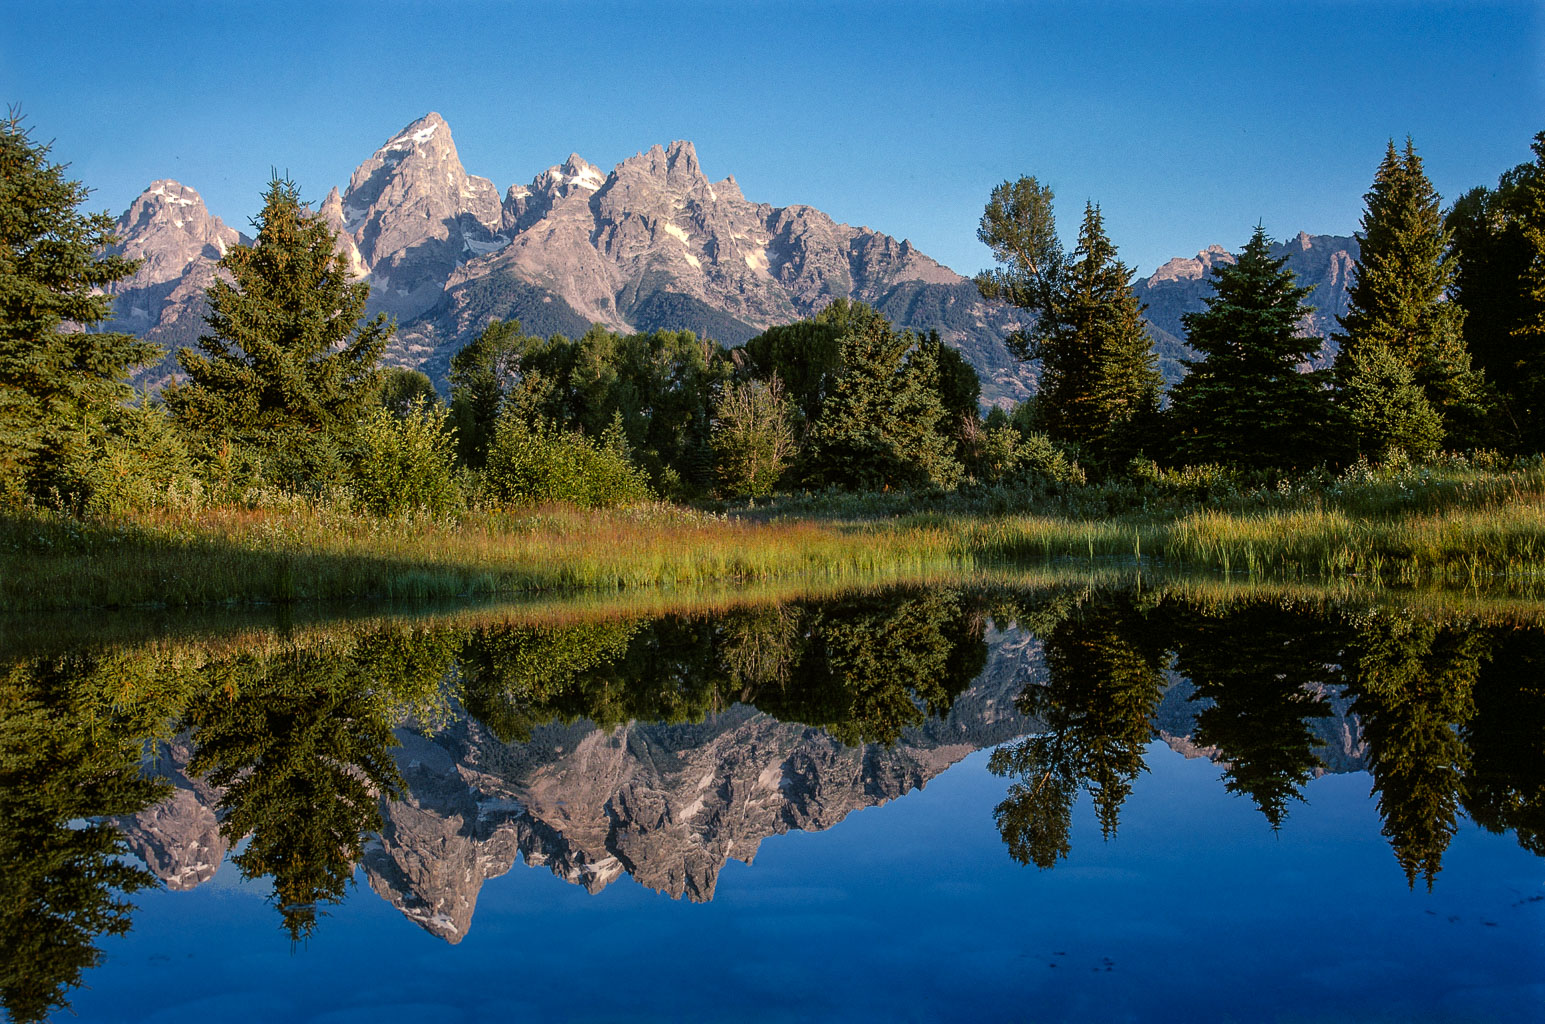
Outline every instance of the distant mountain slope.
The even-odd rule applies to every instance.
[[[839,296],[870,303],[903,328],[934,330],[968,359],[982,379],[984,403],[1019,402],[1034,392],[1037,367],[1014,360],[1003,339],[1022,324],[1023,311],[984,302],[972,282],[890,235],[841,223],[811,206],[775,207],[745,199],[733,176],[710,182],[690,141],[654,147],[604,171],[575,155],[501,194],[492,181],[466,172],[446,121],[432,112],[393,135],[356,169],[344,190],[332,189],[320,206],[354,272],[372,282],[370,310],[394,315],[400,327],[386,360],[423,369],[443,385],[450,357],[494,319],[518,319],[529,333],[579,335],[596,322],[617,331],[685,329],[735,345],[774,325],[809,317]],[[214,262],[242,237],[211,215],[193,189],[165,179],[152,184],[119,221],[120,252],[145,261],[136,276],[114,287],[118,326],[174,348],[193,343],[203,328],[203,291],[214,280]],[[1173,259],[1135,287],[1145,303],[1166,380],[1178,380],[1186,354],[1180,314],[1202,308],[1208,267],[1230,256],[1215,245],[1192,259]],[[1278,247],[1304,281],[1316,284],[1321,313],[1309,329],[1324,335],[1345,307],[1346,274],[1356,247],[1352,238],[1302,235]],[[164,383],[175,367],[170,359],[142,376],[150,384]]]
[[[1149,277],[1136,282],[1133,289],[1146,307],[1145,314],[1167,384],[1174,384],[1185,374],[1179,360],[1196,356],[1186,343],[1181,315],[1206,309],[1204,299],[1214,293],[1210,284],[1211,269],[1218,264],[1235,262],[1235,257],[1220,245],[1212,245],[1190,258],[1172,258]],[[1313,361],[1317,367],[1330,364],[1337,349],[1330,336],[1337,328],[1336,318],[1345,313],[1351,272],[1359,250],[1356,238],[1331,235],[1310,235],[1301,232],[1295,238],[1272,245],[1271,256],[1287,259],[1286,267],[1294,272],[1301,284],[1315,287],[1306,301],[1316,309],[1305,325],[1305,332],[1324,339],[1318,356]]]

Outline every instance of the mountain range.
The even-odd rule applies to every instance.
[[[450,357],[494,319],[518,319],[529,333],[579,335],[596,323],[620,332],[684,328],[734,346],[773,326],[811,316],[837,297],[866,301],[903,328],[934,330],[968,359],[982,380],[984,404],[1007,404],[1034,394],[1036,366],[1015,360],[1002,340],[1022,325],[1023,311],[984,301],[971,281],[889,234],[841,223],[810,205],[776,207],[746,199],[732,176],[713,182],[701,170],[694,144],[680,140],[636,154],[606,172],[574,154],[502,194],[491,180],[466,172],[446,121],[430,112],[391,137],[355,170],[345,189],[333,188],[319,205],[353,271],[372,284],[370,312],[387,311],[399,325],[386,362],[422,369],[443,387]],[[203,329],[204,293],[226,248],[249,240],[208,211],[195,189],[165,178],[152,183],[117,222],[118,252],[142,261],[136,274],[111,286],[118,327],[174,349],[194,343]],[[1187,354],[1180,315],[1202,307],[1208,269],[1232,256],[1213,245],[1190,259],[1173,259],[1134,286],[1143,302],[1166,381],[1179,380]],[[1358,250],[1350,237],[1302,234],[1276,247],[1303,282],[1316,285],[1317,310],[1305,330],[1324,337],[1345,307],[1347,272]],[[141,375],[151,387],[166,382],[177,367],[170,357]]]
[[[821,730],[737,704],[696,723],[631,722],[603,730],[586,721],[539,726],[525,742],[502,743],[475,720],[464,718],[432,734],[401,727],[393,754],[407,786],[400,798],[380,802],[384,826],[365,848],[361,865],[370,887],[416,925],[453,944],[468,935],[481,887],[523,861],[595,894],[625,876],[672,897],[703,903],[713,898],[720,872],[732,858],[751,865],[762,842],[775,835],[832,828],[856,810],[881,805],[917,790],[969,754],[1045,728],[1016,709],[1015,698],[1024,687],[1049,681],[1042,644],[1034,634],[1014,627],[986,630],[987,659],[982,671],[954,701],[948,715],[905,730],[896,743],[848,746]],[[166,801],[118,821],[131,850],[171,889],[189,890],[211,879],[229,852],[215,810],[223,792],[186,773],[192,749],[187,736],[153,744],[141,767],[146,776],[168,778],[174,789]],[[1338,691],[1324,693],[1332,714],[1312,722],[1316,752],[1327,773],[1366,771],[1366,745],[1349,699]],[[1194,741],[1198,705],[1191,682],[1172,673],[1152,719],[1153,736],[1186,757],[1221,761],[1220,751]]]

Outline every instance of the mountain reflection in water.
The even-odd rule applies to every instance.
[[[1311,779],[1327,772],[1369,771],[1386,839],[1408,884],[1433,887],[1462,815],[1540,855],[1545,811],[1545,630],[1528,616],[1447,612],[1387,601],[1340,604],[1296,595],[1086,587],[1014,588],[910,587],[673,615],[472,613],[445,618],[386,620],[16,655],[5,664],[0,714],[0,858],[11,895],[0,909],[0,997],[14,1021],[42,1020],[98,961],[97,936],[126,932],[133,910],[125,895],[156,881],[185,890],[210,879],[228,853],[243,877],[266,880],[283,929],[301,941],[346,894],[358,865],[374,890],[429,932],[454,943],[467,935],[481,885],[523,858],[595,893],[623,875],[674,897],[708,901],[729,858],[750,863],[766,836],[830,828],[852,811],[909,793],[973,751],[996,746],[988,766],[1008,781],[994,815],[1010,858],[1045,869],[1079,857],[1071,845],[1078,797],[1088,793],[1101,833],[1113,840],[1153,739],[1220,764],[1223,786],[1260,809],[1262,829],[1287,829]]]

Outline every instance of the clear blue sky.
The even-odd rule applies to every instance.
[[[0,99],[19,104],[39,136],[95,191],[91,206],[121,212],[152,179],[171,176],[201,192],[213,212],[244,228],[271,167],[288,172],[317,200],[403,125],[432,109],[447,117],[468,170],[491,178],[501,191],[576,152],[604,168],[652,144],[690,138],[711,178],[735,174],[748,198],[780,205],[798,201],[903,238],[965,274],[990,262],[974,231],[992,185],[1028,173],[1055,188],[1064,235],[1075,229],[1085,199],[1098,201],[1124,259],[1145,273],[1171,255],[1187,255],[1214,241],[1237,247],[1259,220],[1272,235],[1352,232],[1386,139],[1412,135],[1437,188],[1449,199],[1529,157],[1528,141],[1545,126],[1545,6],[1536,2],[1302,3],[1238,0],[1228,3],[691,3],[241,3],[5,2],[0,39]]]

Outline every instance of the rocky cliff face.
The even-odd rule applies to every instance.
[[[1214,266],[1234,263],[1236,258],[1221,245],[1211,245],[1191,258],[1172,258],[1148,278],[1137,281],[1133,288],[1146,307],[1145,313],[1167,383],[1174,384],[1186,371],[1179,361],[1197,354],[1185,344],[1186,333],[1181,318],[1185,313],[1204,311],[1206,298],[1214,294],[1210,281]],[[1303,333],[1320,338],[1319,353],[1310,360],[1314,367],[1329,365],[1338,349],[1329,336],[1338,329],[1337,318],[1346,312],[1351,273],[1359,251],[1355,237],[1309,234],[1300,232],[1295,238],[1272,245],[1271,256],[1286,260],[1286,267],[1295,274],[1300,285],[1315,288],[1305,302],[1315,308],[1303,325]]]
[[[209,213],[197,191],[167,178],[153,182],[118,220],[114,231],[119,240],[113,252],[141,262],[136,273],[109,286],[114,299],[113,329],[131,332],[173,349],[193,343],[202,332],[207,308],[203,293],[215,281],[216,263],[230,247],[249,240]],[[171,371],[163,365],[154,371],[157,382]]]
[[[988,399],[1023,399],[1033,390],[1034,371],[1011,358],[1001,340],[1018,325],[1017,313],[985,304],[969,281],[899,240],[867,228],[848,226],[809,206],[774,207],[746,200],[732,177],[713,183],[703,174],[691,142],[652,147],[606,172],[575,155],[500,195],[493,182],[465,171],[446,121],[432,112],[396,133],[356,169],[345,189],[329,191],[319,210],[333,228],[352,270],[372,283],[370,312],[385,311],[398,318],[400,332],[387,361],[423,368],[442,381],[451,355],[494,319],[518,319],[533,333],[581,334],[596,322],[618,331],[688,329],[734,345],[769,327],[811,315],[839,296],[875,304],[901,327],[937,331],[977,366]],[[138,276],[119,287],[118,326],[175,348],[195,341],[203,326],[203,291],[213,279],[213,263],[238,236],[208,215],[196,193],[172,182],[156,182],[119,222],[124,252],[147,261]],[[149,382],[160,383],[169,374],[169,362]]]
[[[220,792],[184,772],[192,751],[182,740],[169,743],[157,742],[143,768],[145,775],[169,779],[175,788],[169,798],[133,816],[121,818],[118,822],[130,849],[170,889],[179,891],[191,889],[213,877],[223,861],[229,845],[220,833],[215,810]]]
[[[746,199],[733,177],[709,180],[690,141],[654,147],[605,171],[574,155],[504,192],[463,168],[448,123],[432,112],[398,131],[356,169],[345,189],[330,191],[320,207],[353,270],[372,283],[370,312],[387,311],[400,323],[387,361],[423,369],[443,384],[450,357],[494,319],[519,319],[530,333],[580,335],[595,322],[617,331],[684,329],[738,345],[768,327],[808,317],[839,296],[871,303],[900,327],[936,331],[977,369],[988,404],[1023,400],[1034,392],[1037,367],[1014,360],[1002,340],[1021,325],[1022,311],[984,303],[972,282],[890,235],[841,223],[810,206],[775,207]],[[118,223],[122,252],[146,261],[138,275],[114,288],[119,327],[175,348],[195,341],[203,326],[203,291],[213,279],[213,263],[239,236],[209,215],[195,192],[170,180],[153,183]],[[1134,286],[1144,303],[1165,379],[1176,382],[1189,355],[1180,315],[1203,308],[1209,268],[1233,257],[1217,245],[1190,259],[1173,259]],[[1302,234],[1275,247],[1303,282],[1317,286],[1306,332],[1327,338],[1345,307],[1348,272],[1357,250],[1354,238]],[[170,360],[148,375],[154,385],[170,376]],[[1331,360],[1335,345],[1325,342],[1315,363]]]

